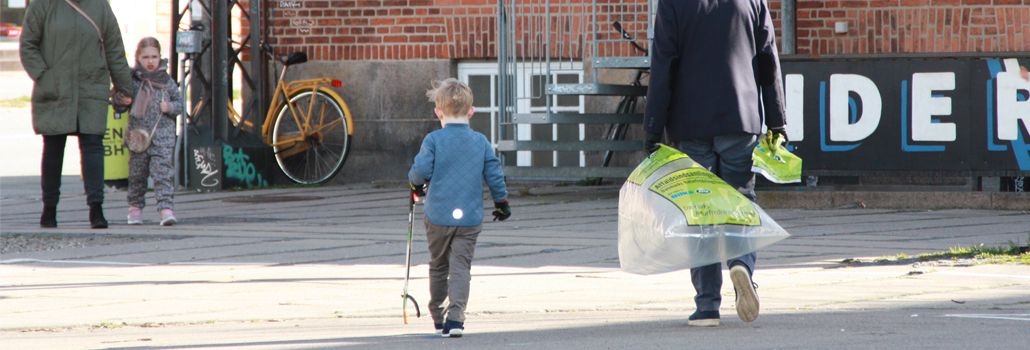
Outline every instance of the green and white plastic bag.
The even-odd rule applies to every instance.
[[[800,183],[801,179],[802,165],[802,159],[790,152],[785,146],[785,141],[782,136],[771,133],[767,133],[760,141],[753,151],[753,162],[752,171],[762,175],[770,181],[779,184]]]
[[[663,145],[637,167],[620,190],[618,229],[618,247],[621,268],[627,272],[638,274],[655,274],[702,266],[724,261],[750,253],[788,237],[788,233],[782,228],[757,205],[753,203],[735,189],[676,149]]]

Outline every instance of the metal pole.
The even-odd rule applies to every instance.
[[[180,88],[182,105],[181,112],[176,123],[179,125],[179,133],[175,153],[175,163],[176,175],[175,184],[181,184],[184,188],[188,188],[188,172],[185,164],[189,164],[189,159],[187,143],[188,132],[187,119],[187,98],[186,69],[185,65],[189,58],[183,57],[180,64],[182,68],[179,73]],[[179,178],[181,175],[181,183]]]
[[[591,21],[591,25],[594,27],[591,31],[593,35],[592,41],[591,56],[589,59],[594,59],[598,57],[599,34],[598,32],[599,28],[597,24],[597,0],[592,0]],[[591,64],[591,79],[592,83],[598,83],[597,69],[595,65]],[[589,62],[586,58],[583,60]]]
[[[229,96],[228,88],[229,84],[228,69],[228,32],[230,16],[228,9],[228,2],[224,0],[211,0],[212,8],[211,19],[212,61],[212,123],[215,128],[215,137],[224,141],[228,141],[228,102]]]
[[[796,40],[796,0],[782,0],[781,18],[782,46],[782,53],[786,55],[796,54],[796,48],[795,44]]]
[[[260,48],[264,38],[261,31],[261,5],[262,1],[254,0],[249,0],[250,10],[249,22],[250,26],[250,46],[251,74],[255,75],[256,84],[251,92],[256,99],[255,111],[251,111],[251,115],[261,118],[263,124],[267,106],[265,93],[267,73],[264,66],[264,56]],[[247,111],[242,112],[247,114]]]
[[[504,123],[507,115],[507,97],[508,92],[507,79],[507,45],[508,33],[506,32],[507,18],[504,5],[504,0],[498,0],[498,46],[498,92],[498,128],[499,140],[506,140],[507,135]]]
[[[171,0],[171,9],[172,19],[170,25],[170,56],[170,62],[174,63],[178,56],[176,45],[176,37],[181,19],[179,9],[180,4],[179,0]],[[173,77],[178,76],[178,68],[176,65],[172,65],[170,75]]]
[[[543,70],[546,75],[544,81],[544,87],[541,91],[541,96],[545,99],[546,113],[552,113],[552,97],[546,94],[546,88],[552,84],[551,59],[551,45],[552,41],[551,32],[551,1],[547,0],[545,3],[545,31],[544,44],[545,66]]]

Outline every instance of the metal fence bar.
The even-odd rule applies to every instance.
[[[553,96],[547,94],[547,86],[556,83],[555,73],[588,69],[586,64],[580,66],[577,62],[589,62],[598,58],[609,58],[608,62],[620,63],[629,61],[628,57],[646,57],[644,53],[635,51],[630,43],[611,28],[616,20],[642,46],[649,46],[654,0],[498,0],[498,46],[500,126],[511,127],[511,115],[519,111],[520,106],[533,105],[542,97],[545,102],[534,107],[537,112],[554,113],[557,107]],[[597,66],[589,63],[591,71],[585,82],[599,83]],[[501,139],[515,140],[519,135],[516,127],[508,132],[501,131]]]

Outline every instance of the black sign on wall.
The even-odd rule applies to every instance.
[[[1030,170],[1030,82],[1020,72],[1021,66],[1030,67],[1030,58],[891,58],[843,59],[784,60],[783,67],[787,111],[788,133],[797,154],[803,158],[806,174],[859,173],[870,171],[911,171],[950,172],[989,175],[1029,175]]]

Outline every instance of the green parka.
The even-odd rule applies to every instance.
[[[20,41],[20,54],[22,65],[33,80],[32,104],[33,126],[36,134],[53,135],[74,133],[103,135],[106,130],[108,99],[112,79],[119,90],[127,91],[131,84],[131,71],[128,65],[119,26],[107,0],[74,0],[96,23],[104,37],[102,46],[96,29],[81,15],[63,0],[34,0],[28,5]]]

